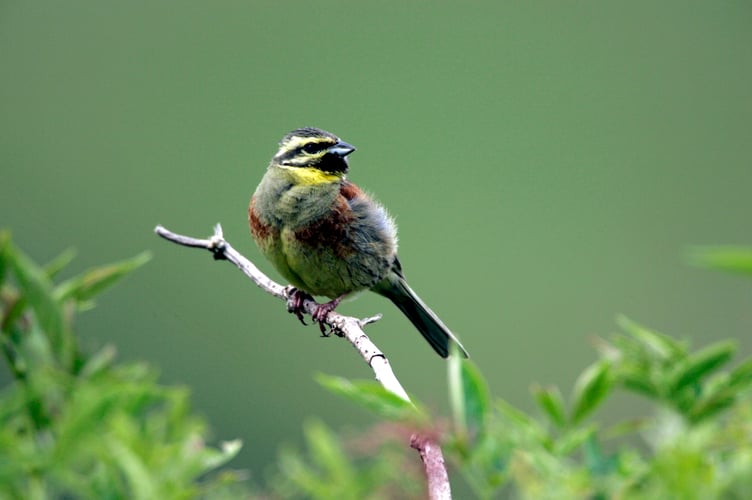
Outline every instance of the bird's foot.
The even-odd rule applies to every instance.
[[[296,316],[303,325],[307,325],[303,317],[304,310],[303,305],[306,300],[313,300],[313,297],[307,293],[294,287],[289,287],[287,305],[288,312],[295,314]]]
[[[329,335],[326,330],[326,322],[328,314],[333,311],[337,307],[344,297],[344,294],[326,303],[317,305],[317,306],[312,315],[313,320],[318,323],[323,336],[327,336]]]

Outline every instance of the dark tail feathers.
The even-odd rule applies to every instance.
[[[469,356],[460,342],[435,314],[417,295],[408,285],[402,277],[392,276],[387,283],[373,290],[388,298],[402,311],[439,355],[444,358],[448,357],[450,343],[455,343],[465,358]]]

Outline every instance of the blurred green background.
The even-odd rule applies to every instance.
[[[351,179],[376,195],[396,217],[401,235],[400,256],[411,284],[456,332],[491,382],[494,393],[525,409],[532,408],[527,391],[532,382],[562,384],[566,393],[580,370],[594,358],[589,338],[613,331],[617,312],[699,344],[718,338],[737,337],[745,353],[752,349],[750,291],[747,282],[686,267],[682,257],[688,244],[748,244],[752,243],[752,8],[748,2],[631,2],[627,3],[535,2],[413,3],[369,2],[29,2],[2,0],[0,13],[0,225],[10,227],[19,246],[41,261],[72,245],[80,251],[74,271],[152,249],[155,260],[107,295],[77,325],[88,346],[115,343],[124,359],[144,359],[161,367],[164,382],[190,385],[197,409],[211,420],[217,439],[242,438],[246,447],[234,465],[261,475],[281,443],[298,443],[304,418],[317,414],[336,428],[365,429],[372,417],[321,389],[311,378],[317,372],[367,379],[372,375],[346,341],[320,338],[315,327],[305,328],[228,264],[212,262],[209,255],[163,242],[151,232],[157,223],[191,236],[209,236],[213,223],[222,222],[228,241],[276,278],[247,233],[246,205],[283,133],[305,124],[328,129],[359,148],[351,158]],[[350,315],[386,314],[367,331],[388,356],[406,388],[440,412],[446,411],[445,365],[392,305],[376,295],[366,294],[339,308]],[[629,412],[629,400],[608,412]]]

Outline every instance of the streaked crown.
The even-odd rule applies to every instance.
[[[355,150],[353,146],[340,140],[337,136],[323,130],[311,127],[304,127],[292,131],[284,136],[279,144],[279,149],[272,160],[272,164],[283,167],[312,168],[331,173],[345,173],[348,168],[346,157]]]

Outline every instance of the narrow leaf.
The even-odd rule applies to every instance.
[[[555,451],[561,455],[568,455],[578,449],[595,434],[596,428],[593,424],[589,426],[580,428],[576,428],[568,432],[555,442]]]
[[[102,292],[130,273],[150,260],[152,255],[148,252],[143,252],[132,258],[100,267],[94,268],[80,275],[62,283],[55,290],[56,297],[60,299],[73,298],[79,302],[86,302]]]
[[[746,388],[752,381],[752,358],[751,358],[744,361],[730,372],[727,387],[740,391]]]
[[[338,482],[346,482],[355,475],[355,472],[350,464],[350,461],[341,445],[337,436],[323,423],[317,420],[306,422],[304,430],[307,445],[314,461],[320,468],[324,469],[325,478],[329,480],[338,480]]]
[[[45,271],[35,263],[20,250],[9,245],[6,250],[6,255],[10,256],[11,266],[21,288],[22,298],[26,300],[28,305],[34,312],[41,328],[49,338],[54,351],[59,360],[63,362],[66,367],[71,360],[73,353],[72,336],[65,332],[65,327],[62,309],[53,296],[53,287]]]
[[[546,434],[544,429],[538,421],[531,415],[517,408],[502,399],[496,401],[496,406],[500,414],[514,423],[514,425],[529,430],[537,435],[544,435]]]
[[[112,458],[118,465],[129,485],[129,489],[134,499],[145,500],[159,497],[157,496],[159,478],[153,477],[148,467],[132,448],[113,436],[107,436],[104,440]]]
[[[625,316],[621,315],[617,318],[617,323],[623,330],[631,335],[647,349],[664,361],[669,361],[684,354],[685,350],[681,344],[667,335],[651,330],[631,320]]]
[[[530,389],[535,400],[543,411],[549,418],[556,427],[563,428],[566,424],[566,414],[564,401],[561,392],[557,386],[546,387],[546,388],[536,384]]]
[[[50,279],[54,279],[57,275],[60,272],[76,257],[76,251],[72,248],[68,248],[63,252],[48,263],[44,267],[45,272]]]
[[[10,256],[7,252],[9,247],[10,241],[10,233],[6,230],[2,230],[0,233],[0,288],[4,282],[8,267],[9,263]]]
[[[708,346],[690,355],[680,369],[673,377],[674,381],[671,389],[674,394],[688,386],[699,383],[701,379],[729,361],[733,356],[736,350],[736,344],[730,341],[716,343]]]
[[[619,380],[624,387],[634,392],[636,392],[648,397],[656,399],[660,397],[660,393],[655,386],[649,379],[649,374],[646,373],[630,372],[619,374]]]
[[[115,346],[107,345],[93,355],[89,356],[79,373],[80,378],[86,378],[94,376],[107,369],[113,364],[116,354]]]
[[[609,456],[604,453],[595,433],[591,433],[584,446],[584,457],[586,466],[593,475],[606,475],[613,471],[618,464],[616,456]]]
[[[633,418],[619,422],[604,431],[602,435],[606,440],[614,439],[644,431],[653,423],[651,419],[646,417],[640,417],[638,418]]]
[[[699,267],[732,272],[742,274],[752,275],[752,248],[748,247],[720,246],[715,247],[710,246],[706,247],[694,247],[690,248],[687,255],[687,259],[690,264]]]
[[[415,419],[419,414],[417,408],[411,403],[392,393],[376,382],[364,381],[353,382],[344,378],[318,374],[316,378],[317,382],[327,389],[387,418],[396,420]]]
[[[460,440],[466,441],[468,434],[465,405],[465,400],[462,376],[462,361],[459,356],[453,353],[449,358],[447,363],[449,396],[455,430]]]
[[[221,442],[219,449],[208,447],[204,448],[200,451],[202,467],[205,472],[221,467],[234,458],[240,451],[242,447],[242,441],[238,439]]]
[[[490,397],[486,382],[477,367],[471,362],[467,360],[461,360],[461,367],[462,383],[464,398],[465,420],[470,431],[480,433],[485,432],[490,409]]]
[[[610,391],[613,385],[614,379],[611,368],[611,364],[605,360],[601,360],[590,365],[578,378],[573,389],[572,403],[573,407],[570,421],[574,424],[579,422],[596,408]]]
[[[718,413],[732,405],[736,400],[737,394],[729,391],[718,391],[717,393],[701,400],[688,412],[689,419],[693,422],[698,422],[707,418],[716,416]]]

